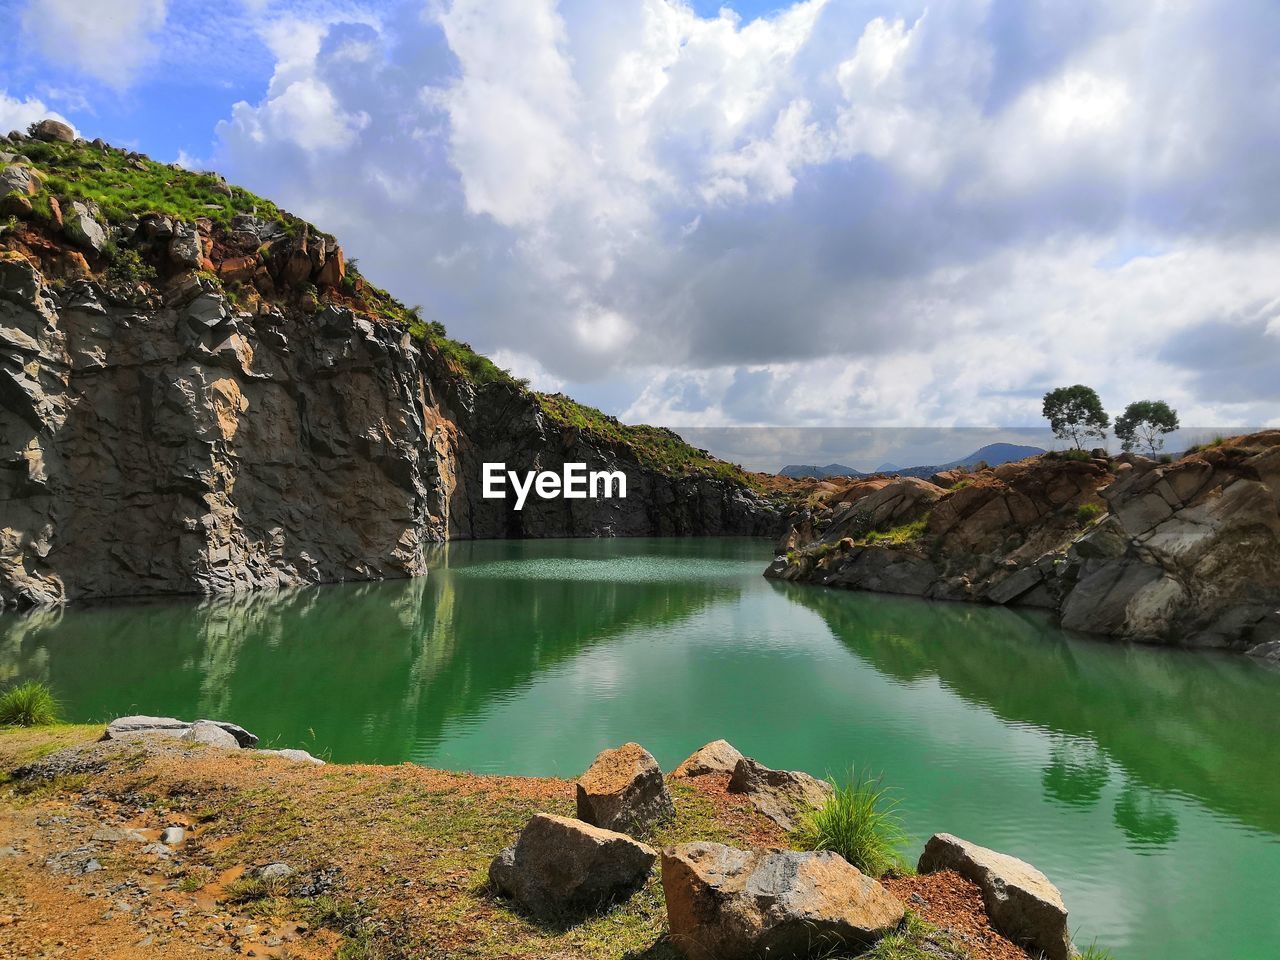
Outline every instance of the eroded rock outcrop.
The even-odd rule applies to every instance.
[[[1043,456],[974,473],[922,494],[919,481],[863,482],[830,493],[826,507],[794,516],[766,576],[833,586],[1044,608],[1055,612],[1067,628],[1137,640],[1248,651],[1264,657],[1280,648],[1280,430],[1229,439],[1166,464],[1134,456],[1078,460]],[[897,505],[885,516],[885,503]]]
[[[699,842],[675,845],[662,853],[662,879],[672,943],[692,960],[755,960],[760,957],[799,958],[865,950],[899,925],[904,917],[904,906],[873,879],[867,877],[834,852],[740,850],[717,843]]]

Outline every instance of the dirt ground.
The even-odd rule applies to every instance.
[[[310,766],[260,754],[175,745],[96,743],[100,726],[0,732],[0,960],[58,957],[86,960],[250,956],[298,960],[382,958],[677,958],[665,934],[665,910],[657,872],[642,891],[607,913],[565,928],[534,922],[493,896],[487,887],[487,864],[537,810],[573,816],[573,784],[564,780],[455,774],[412,766]],[[786,846],[786,838],[742,796],[727,792],[727,775],[672,780],[678,818],[645,840],[657,846],[699,838],[745,846]],[[1023,960],[1025,955],[991,931],[976,888],[952,873],[886,882],[918,916],[941,927],[975,960]],[[259,880],[257,870],[277,862],[288,866],[287,878]],[[186,834],[179,843],[160,844],[161,832],[177,826]]]

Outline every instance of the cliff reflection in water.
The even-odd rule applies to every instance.
[[[1136,847],[1159,847],[1178,836],[1176,816],[1161,794],[1190,795],[1217,812],[1269,833],[1280,833],[1280,769],[1265,746],[1280,734],[1280,675],[1269,666],[1245,659],[1070,637],[1037,613],[869,594],[855,595],[774,581],[772,586],[792,601],[818,612],[847,648],[882,674],[907,683],[935,677],[946,689],[1006,720],[1047,730],[1056,738],[1042,779],[1046,796],[1062,804],[1087,807],[1100,801],[1112,763],[1120,765],[1129,781],[1115,807],[1113,820]],[[921,630],[922,606],[928,607],[928,630]]]
[[[441,549],[431,575],[414,580],[313,588],[191,601],[138,602],[51,610],[0,620],[0,678],[41,679],[72,707],[75,720],[98,720],[133,712],[229,718],[268,735],[275,745],[307,747],[340,761],[397,762],[424,754],[448,722],[473,716],[546,670],[584,650],[636,627],[674,624],[707,605],[737,596],[742,584],[733,541],[725,541],[725,576],[682,579],[679,555],[648,566],[642,556],[608,561],[598,540],[558,544],[530,541],[515,544],[456,544]],[[539,566],[518,576],[520,564]]]

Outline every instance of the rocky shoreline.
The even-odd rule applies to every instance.
[[[1280,660],[1280,430],[1224,439],[1169,463],[1129,454],[1113,458],[1100,451],[1077,458],[1051,454],[971,472],[951,471],[928,479],[881,477],[842,483],[822,483],[812,505],[792,514],[766,577],[818,585],[1051,610],[1066,629],[1143,642],[1227,650]]]
[[[637,743],[603,751],[576,783],[448,774],[411,767],[332,767],[300,752],[258,750],[256,736],[227,722],[128,716],[101,727],[0,733],[0,767],[7,801],[0,805],[0,875],[0,947],[34,935],[51,896],[73,903],[104,898],[112,924],[62,925],[62,944],[98,949],[105,929],[123,925],[134,946],[161,946],[173,957],[234,944],[233,952],[261,956],[409,956],[408,946],[433,947],[496,935],[504,945],[494,956],[622,956],[628,950],[591,932],[644,921],[639,943],[694,960],[842,955],[899,956],[876,950],[908,942],[938,958],[1009,959],[1031,954],[1061,960],[1073,956],[1066,910],[1053,884],[1027,863],[940,833],[926,843],[917,876],[868,877],[834,852],[790,849],[783,828],[824,796],[818,781],[801,772],[770,770],[721,741],[706,745],[667,776]],[[451,821],[422,821],[423,803],[433,816],[480,824],[480,832],[427,843],[399,835],[420,825],[432,832]],[[364,894],[351,918],[332,905],[335,898],[355,889]],[[488,846],[510,829],[516,842],[499,852]],[[162,925],[151,908],[162,903],[173,919]],[[951,915],[941,907],[958,899],[965,907]],[[319,899],[329,913],[316,923],[314,909]]]

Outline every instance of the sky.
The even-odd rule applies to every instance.
[[[1189,425],[1280,426],[1280,5],[1271,0],[807,0],[791,3],[646,0],[432,0],[389,2],[262,0],[0,0],[0,130],[57,114],[84,133],[198,169],[212,169],[334,232],[365,274],[541,389],[561,390],[629,420],[683,427],[1037,426],[1044,391],[1080,381],[1096,387],[1113,416],[1134,399],[1166,399]]]

